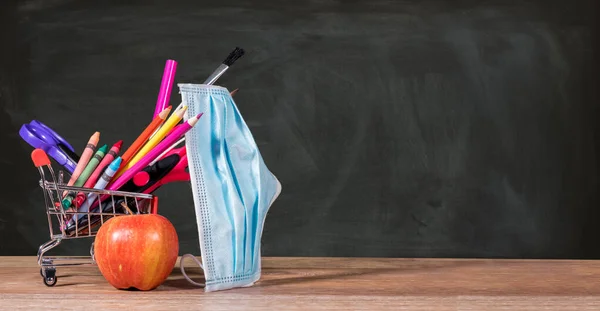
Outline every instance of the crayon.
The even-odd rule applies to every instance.
[[[125,169],[124,167],[129,161],[147,141],[149,138],[164,122],[172,108],[173,107],[169,106],[161,112],[144,130],[132,144],[125,152],[121,157],[122,159],[121,164],[122,168],[115,175],[117,178]]]
[[[102,160],[108,149],[107,145],[106,144],[104,145],[98,149],[94,156],[88,163],[88,164],[84,170],[74,184],[75,187],[81,187],[87,180]]]
[[[120,149],[122,145],[122,139],[112,146],[108,153],[104,157],[100,163],[93,172],[83,186],[85,188],[89,188],[93,186],[101,175],[102,171],[117,157]]]
[[[168,118],[156,133],[137,153],[129,162],[129,163],[122,168],[113,179],[119,178],[124,172],[132,167],[142,158],[154,148],[163,138],[167,136],[173,127],[182,119],[183,115],[187,109],[187,106],[183,105],[180,109],[174,111],[172,115]]]
[[[90,138],[81,156],[79,161],[72,174],[66,186],[72,186],[76,181],[85,168],[93,154],[95,150],[99,140],[100,136],[100,132],[95,132]],[[67,191],[63,192],[63,196],[67,194]]]
[[[97,146],[100,136],[100,132],[95,132],[90,138],[85,148],[75,169],[68,182],[67,186],[72,186],[76,181],[87,165],[93,154]]]
[[[112,161],[108,166],[102,175],[98,180],[94,186],[94,189],[101,190],[105,188],[121,165],[122,161],[122,157],[118,157]],[[84,213],[88,212],[90,204],[94,201],[95,194],[91,193],[87,196],[87,200],[84,203],[79,209],[78,211]],[[80,214],[79,217],[80,218],[86,214]],[[74,214],[72,220],[73,222],[76,216]]]
[[[133,177],[135,174],[143,169],[153,160],[189,131],[198,121],[203,114],[201,113],[196,116],[179,125],[173,129],[170,134],[145,156],[133,166],[124,173],[118,178],[110,183],[106,188],[106,190],[117,190]],[[103,195],[100,199],[94,203],[89,210],[92,210],[98,206],[103,201],[107,199],[110,195]]]
[[[88,164],[84,170],[80,175],[80,176],[74,184],[75,187],[81,187],[89,177],[95,169],[104,156],[107,150],[107,145],[104,145],[96,151],[95,155],[88,163]],[[73,200],[76,196],[76,191],[69,191],[67,196],[62,200],[63,206],[67,208],[71,207]]]
[[[92,188],[107,166],[112,163],[115,158],[117,157],[123,142],[124,141],[120,140],[111,147],[110,151],[106,154],[102,160],[98,165],[94,171],[87,180],[83,186],[85,188]],[[79,206],[83,203],[85,199],[85,195],[83,192],[79,192],[75,198],[75,206]]]

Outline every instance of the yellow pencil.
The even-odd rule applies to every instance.
[[[135,155],[129,162],[125,168],[122,171],[123,173],[133,166],[141,159],[161,141],[171,130],[174,127],[180,122],[188,106],[183,105],[178,109],[172,113],[172,114],[164,123],[160,128],[152,137]]]

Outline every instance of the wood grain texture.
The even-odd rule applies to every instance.
[[[432,259],[322,258],[263,258],[263,278],[252,287],[209,293],[188,284],[179,272],[179,261],[168,280],[156,290],[147,292],[115,290],[105,281],[95,266],[61,267],[57,268],[58,282],[55,287],[47,287],[41,282],[35,257],[0,257],[0,301],[1,309],[52,310],[80,310],[85,304],[97,310],[114,310],[126,307],[138,310],[261,310],[265,309],[294,310],[539,310],[598,310],[600,306],[600,261],[524,260]],[[201,278],[199,270],[190,270],[195,276]]]

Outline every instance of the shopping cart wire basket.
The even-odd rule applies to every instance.
[[[37,258],[44,284],[51,287],[57,283],[56,266],[65,266],[95,264],[92,242],[89,257],[51,256],[44,256],[47,252],[59,245],[64,240],[95,237],[100,227],[110,218],[130,214],[157,214],[157,197],[153,195],[133,192],[114,191],[68,186],[63,181],[63,174],[61,170],[57,178],[47,154],[41,149],[36,149],[30,154],[34,164],[38,170],[41,178],[39,184],[44,194],[45,208],[48,220],[50,239],[39,247]],[[88,212],[79,211],[75,208],[68,209],[63,203],[63,194],[67,192],[82,193],[87,198],[91,198],[94,202]],[[46,170],[50,175],[50,181],[46,177]]]

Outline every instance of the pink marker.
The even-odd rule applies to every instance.
[[[153,117],[153,119],[168,106],[169,100],[170,98],[175,75],[176,72],[177,62],[169,59],[166,62],[160,88],[158,97]]]
[[[160,155],[175,142],[194,126],[202,115],[202,112],[196,116],[179,125],[172,129],[171,133],[165,138],[154,148],[134,165],[111,184],[106,190],[117,190],[132,178],[140,171],[144,169],[150,162]]]

